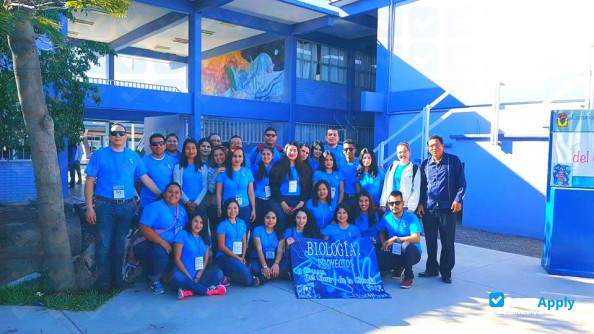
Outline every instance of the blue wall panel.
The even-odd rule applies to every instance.
[[[297,79],[296,86],[296,94],[297,104],[304,105],[329,108],[346,110],[347,106],[347,86],[333,83],[316,81],[305,79]]]

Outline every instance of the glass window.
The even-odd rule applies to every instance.
[[[324,44],[298,40],[297,45],[297,77],[300,78],[332,82],[342,84],[346,84],[347,59],[346,54],[346,50],[334,47]]]

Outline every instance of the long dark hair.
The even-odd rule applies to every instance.
[[[195,171],[197,171],[201,168],[203,164],[200,158],[199,147],[199,146],[195,139],[189,138],[185,140],[183,144],[182,151],[179,164],[182,168],[186,167],[189,165],[188,160],[185,154],[185,150],[187,145],[190,144],[194,144],[196,148],[197,152],[197,155],[195,159],[194,158]]]
[[[265,169],[267,168],[261,158],[257,165],[258,169],[256,174],[255,176],[255,180],[259,181],[267,177],[269,177],[269,172]],[[269,147],[262,147],[260,154],[261,154],[265,151],[270,151],[271,154],[274,155],[273,149]]]
[[[290,142],[285,145],[285,154],[282,159],[275,163],[273,168],[279,171],[278,175],[280,179],[274,181],[280,184],[284,181],[284,176],[286,176],[289,180],[293,180],[293,176],[291,172],[290,166],[290,161],[286,152],[289,146],[295,146],[298,151],[299,144],[295,142]],[[295,167],[299,175],[301,185],[303,189],[308,191],[312,188],[308,184],[311,180],[311,174],[310,176],[307,169],[305,166],[304,162],[299,159],[299,151],[297,157],[295,160]]]
[[[225,171],[229,179],[233,180],[233,171],[232,166],[233,156],[236,152],[241,151],[243,155],[243,159],[241,164],[241,168],[245,166],[245,153],[242,149],[238,148],[232,151],[231,151],[229,155],[226,160],[226,169]]]
[[[234,198],[228,198],[224,203],[222,207],[220,221],[223,221],[229,218],[227,212],[228,208],[231,203],[235,203],[238,207],[239,209],[239,205],[236,199]],[[241,219],[242,218],[236,217],[237,218]]]
[[[199,233],[199,237],[201,237],[204,243],[204,244],[208,246],[210,242],[210,239],[208,235],[208,227],[206,223],[205,222],[206,220],[204,216],[200,214],[199,214],[190,219],[189,219],[184,227],[184,230],[186,230],[190,236],[193,236],[192,231],[192,222],[195,218],[199,217],[202,221],[203,227]]]
[[[333,161],[333,165],[332,170],[334,171],[338,171],[337,161],[335,156],[332,152],[328,151],[324,151],[321,156],[320,159],[318,169],[325,172],[326,171],[325,162],[325,161],[327,157],[331,157]]]
[[[321,185],[325,185],[327,189],[328,194],[326,200],[328,204],[330,204],[332,200],[331,188],[329,184],[326,180],[320,180],[318,181],[317,181],[313,189],[312,194],[312,203],[314,207],[317,207],[320,200],[318,193],[319,188]]]
[[[319,147],[323,155],[324,150],[324,146],[322,142],[323,141],[317,140],[316,141],[315,140],[311,146],[310,154],[310,158],[313,160],[313,152],[315,149],[315,147]],[[322,158],[322,155],[319,157]]]
[[[334,211],[333,218],[334,222],[338,224],[339,222],[337,218],[338,211],[342,208],[343,209],[346,211],[348,216],[347,221],[348,224],[352,224],[354,216],[353,216],[350,206],[344,202],[342,202],[338,204]]]
[[[367,213],[369,218],[368,221],[369,222],[368,226],[371,227],[375,226],[377,222],[376,217],[376,209],[374,204],[373,199],[369,192],[365,190],[361,190],[357,195],[357,202],[362,197],[367,197],[369,200],[369,206],[368,211]],[[359,217],[362,213],[362,211],[359,205],[357,203],[356,210],[356,217]]]
[[[307,222],[305,226],[304,225],[303,236],[306,238],[320,238],[320,233],[318,225],[315,218],[311,212],[307,209],[305,207],[301,207],[294,212],[293,218],[289,225],[289,228],[296,228],[296,217],[299,212],[304,212],[307,218]]]
[[[284,231],[281,230],[281,227],[278,220],[278,215],[275,210],[269,209],[271,210],[267,210],[262,221],[263,221],[262,227],[266,228],[265,223],[265,216],[272,212],[276,217],[277,218],[277,222],[273,228],[274,232],[276,235],[278,241],[282,240],[284,235]]]
[[[374,152],[368,148],[363,148],[360,153],[359,158],[359,163],[357,167],[357,179],[360,180],[364,173],[365,167],[363,164],[363,157],[365,154],[369,154],[371,158],[371,164],[369,167],[369,175],[373,178],[375,178],[378,174],[378,168],[377,163]]]
[[[201,138],[197,143],[197,148],[198,154],[196,155],[201,156],[200,147],[204,142],[208,142],[211,148],[211,152],[212,152],[213,146],[211,141],[207,138]],[[210,157],[210,154],[209,155]]]

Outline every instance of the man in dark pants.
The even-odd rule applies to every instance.
[[[444,153],[443,140],[439,135],[433,135],[428,139],[427,144],[431,157],[423,161],[421,165],[421,197],[417,212],[423,219],[423,224],[426,240],[428,257],[425,271],[418,274],[419,277],[431,277],[441,274],[443,283],[452,283],[451,273],[455,263],[455,253],[454,246],[457,215],[462,208],[462,202],[466,189],[466,182],[462,163],[456,155]],[[437,238],[438,230],[442,246],[439,264],[437,260]]]

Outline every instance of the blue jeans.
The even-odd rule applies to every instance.
[[[132,219],[136,210],[136,206],[133,201],[122,204],[118,204],[114,202],[96,201],[95,209],[97,220],[98,239],[96,251],[97,279],[95,285],[96,289],[101,290],[105,290],[109,288],[117,288],[125,286],[122,277],[122,263],[125,241],[125,239],[130,229]]]
[[[277,217],[277,224],[282,231],[286,229],[288,221],[295,218],[293,214],[288,214],[290,215],[285,214],[280,203],[283,201],[285,201],[289,207],[295,207],[300,201],[300,196],[283,196],[280,201],[270,199],[270,210],[272,210],[276,213]]]
[[[256,220],[250,225],[250,229],[253,230],[253,228],[264,224],[264,218],[268,211],[272,209],[269,203],[273,200],[265,200],[258,198],[256,198]]]
[[[208,287],[213,286],[217,286],[220,282],[223,277],[223,273],[219,268],[214,270],[208,270],[204,272],[199,282],[195,282],[180,271],[179,270],[175,270],[172,276],[172,283],[171,283],[175,290],[179,288],[186,290],[190,290],[196,294],[205,295]]]
[[[249,230],[250,224],[251,226],[250,216],[251,212],[250,205],[248,205],[244,207],[240,207],[239,210],[238,217],[242,219],[245,223]]]
[[[162,246],[147,240],[146,240],[134,246],[134,253],[137,258],[141,260],[147,273],[148,277],[151,282],[159,281],[162,274],[169,263],[170,256]]]
[[[216,258],[217,265],[222,269],[223,273],[231,278],[232,282],[237,282],[244,286],[252,286],[254,283],[253,277],[248,266],[244,264],[236,259],[226,255],[222,255]]]
[[[249,262],[250,269],[253,275],[259,278],[262,282],[266,282],[274,278],[267,279],[262,273],[263,268],[260,263],[258,258],[251,258]],[[279,274],[278,279],[287,279],[288,277],[289,266],[289,262],[287,258],[283,256],[282,260],[279,264]],[[265,259],[266,263],[270,269],[274,263],[275,259]]]

